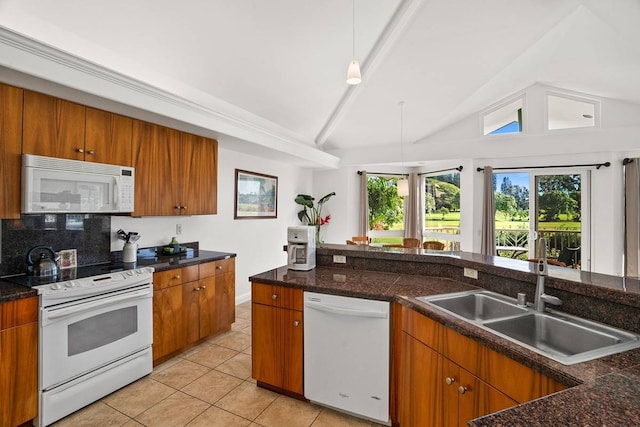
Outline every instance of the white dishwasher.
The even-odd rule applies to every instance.
[[[304,396],[314,402],[389,425],[389,377],[390,303],[386,302],[308,292],[304,292]]]

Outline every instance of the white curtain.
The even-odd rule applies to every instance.
[[[408,195],[405,199],[405,211],[404,234],[404,238],[421,238],[420,204],[420,186],[421,180],[417,173],[409,173],[408,182],[409,191]]]
[[[359,194],[360,202],[359,223],[358,236],[368,236],[369,226],[369,220],[368,195],[367,184],[368,180],[367,175],[365,170],[360,172],[360,190]]]
[[[624,167],[625,187],[625,270],[624,276],[628,277],[640,277],[639,267],[640,265],[640,158],[631,159]]]
[[[493,183],[493,176],[492,167],[485,165],[484,170],[483,207],[481,245],[481,254],[492,255],[492,256],[496,255],[495,217],[495,207]]]

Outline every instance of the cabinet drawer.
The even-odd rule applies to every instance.
[[[221,260],[200,264],[199,268],[200,268],[199,272],[200,278],[203,278],[235,271],[235,260],[233,257],[228,259]]]
[[[198,265],[191,266],[154,273],[154,289],[161,289],[189,282],[198,280],[198,271],[199,273]]]
[[[11,301],[0,304],[0,330],[8,329],[32,322],[37,322],[38,318],[38,298],[34,296],[34,297],[25,298]]]
[[[256,303],[302,311],[303,309],[303,291],[300,289],[289,288],[258,283],[253,283],[252,288],[252,302]]]

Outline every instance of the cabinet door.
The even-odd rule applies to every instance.
[[[36,417],[38,406],[38,380],[37,376],[38,368],[38,323],[35,322],[0,331],[0,397],[0,426],[18,426]]]
[[[230,329],[233,322],[235,322],[235,273],[224,273],[215,276],[215,303],[216,311],[214,333],[225,331]]]
[[[91,108],[86,108],[86,115],[85,160],[94,162],[130,166],[132,165],[131,155],[132,147],[132,119],[108,112]]]
[[[218,308],[216,300],[217,286],[218,288],[217,278],[215,276],[202,279],[199,282],[199,337],[200,339],[211,335],[217,331],[216,321]]]
[[[183,304],[182,308],[183,314],[183,320],[186,331],[186,343],[191,344],[197,342],[201,337],[201,311],[203,311],[205,316],[207,315],[206,310],[206,304],[202,304],[202,310],[201,309],[201,290],[199,282],[190,282],[182,285],[183,293]]]
[[[518,403],[507,396],[479,379],[460,367],[460,386],[464,388],[459,389],[458,413],[459,417],[458,424],[461,427],[466,426],[469,420],[507,408],[515,405]]]
[[[20,219],[21,184],[21,161],[22,139],[22,89],[0,84],[0,193],[2,197],[0,201],[0,218],[11,219]]]
[[[181,206],[180,213],[186,215],[217,214],[217,141],[186,133],[181,133],[181,171],[180,175],[182,179],[181,184],[180,200],[175,201]]]
[[[165,289],[154,291],[153,304],[153,333],[154,337],[153,348],[153,358],[156,360],[181,348],[186,345],[186,334],[183,321],[183,286],[175,286]]]
[[[303,395],[303,312],[292,310],[279,309],[282,316],[281,324],[283,353],[283,364],[282,369],[283,373],[282,388],[288,391]]]
[[[281,316],[277,314],[285,310],[283,309],[252,303],[252,377],[258,381],[266,383],[279,388],[283,388],[283,350],[281,338],[280,321]]]
[[[77,104],[39,93],[25,90],[24,95],[23,126],[23,153],[62,158],[77,160],[84,160],[85,123],[85,107]]]
[[[436,352],[406,333],[402,333],[402,349],[398,405],[399,409],[399,420],[401,426],[445,426],[445,412],[452,409],[445,406],[444,393],[447,386],[443,377],[443,358]]]
[[[135,198],[135,209],[132,216],[156,216],[177,215],[178,211],[175,207],[179,170],[175,155],[178,150],[177,131],[165,128],[141,121],[134,120],[133,124],[132,161],[136,173]]]

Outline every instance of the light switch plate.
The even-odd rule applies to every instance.
[[[464,268],[464,276],[470,278],[478,280],[478,271],[474,269],[468,268]]]
[[[347,264],[346,263],[346,256],[342,255],[333,255],[333,263]]]

